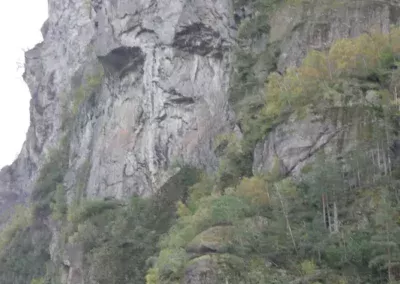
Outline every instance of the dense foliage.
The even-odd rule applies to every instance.
[[[37,224],[21,222],[17,224],[19,228],[13,227],[13,234],[10,236],[10,230],[6,230],[7,239],[7,243],[3,243],[0,255],[0,282],[6,284],[22,284],[31,283],[31,281],[46,274],[46,268],[45,264],[50,260],[49,249],[49,244],[51,235],[47,228]],[[14,221],[12,226],[16,226],[16,221]],[[16,219],[20,220],[21,216]]]
[[[175,215],[175,204],[179,197],[183,196],[187,188],[195,182],[198,176],[197,171],[189,168],[185,168],[166,184],[160,194],[151,199],[143,199],[135,196],[126,204],[114,200],[104,201],[85,201],[77,208],[71,208],[68,214],[68,220],[70,225],[68,243],[77,243],[83,245],[85,254],[85,264],[87,268],[86,281],[90,279],[99,283],[139,283],[143,280],[148,267],[147,260],[157,252],[156,244],[161,236],[170,227]]]

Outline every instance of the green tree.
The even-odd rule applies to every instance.
[[[373,251],[373,258],[369,261],[369,266],[381,270],[387,270],[387,275],[386,280],[391,284],[394,280],[394,276],[393,269],[400,267],[400,249],[399,245],[400,235],[400,228],[398,225],[398,211],[399,209],[397,204],[393,204],[392,200],[387,189],[383,189],[381,198],[378,205],[378,209],[375,215],[375,228],[377,233],[372,236],[371,240],[375,247]]]

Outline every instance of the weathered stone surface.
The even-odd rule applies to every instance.
[[[80,284],[84,283],[83,270],[83,255],[84,253],[83,246],[79,244],[68,244],[65,249],[64,257],[63,261],[63,265],[68,268],[68,272],[67,281],[68,284]]]
[[[216,268],[217,270],[217,263],[210,255],[206,255],[192,260],[186,268],[185,275],[183,281],[184,284],[203,284],[218,283],[217,273]]]
[[[88,196],[114,196],[120,198],[136,193],[140,195],[149,195],[162,186],[170,176],[169,167],[176,160],[210,169],[216,168],[217,161],[211,149],[212,141],[217,134],[232,129],[232,115],[227,104],[229,77],[229,56],[226,49],[231,45],[231,18],[229,1],[221,1],[217,5],[212,1],[203,0],[190,2],[178,1],[155,1],[135,3],[124,1],[104,1],[95,8],[94,14],[95,30],[93,43],[95,52],[106,71],[102,90],[98,96],[98,108],[80,130],[73,145],[81,145],[75,155],[90,158],[91,166],[87,189]]]
[[[230,49],[235,37],[235,20],[231,0],[149,0],[91,0],[49,0],[49,17],[42,29],[44,41],[27,52],[24,77],[32,96],[30,111],[31,123],[21,153],[14,163],[0,171],[0,220],[9,214],[16,203],[24,203],[30,196],[37,176],[51,149],[58,148],[66,128],[65,114],[76,102],[76,95],[87,78],[99,71],[99,62],[105,73],[99,84],[88,93],[77,107],[69,136],[70,144],[69,168],[64,181],[69,201],[81,190],[89,197],[109,197],[124,198],[134,194],[145,196],[153,194],[175,173],[168,170],[175,160],[213,170],[219,163],[212,150],[215,135],[234,129],[234,116],[228,104],[228,94],[230,66]],[[271,20],[271,34],[261,39],[255,49],[262,50],[266,42],[278,42],[280,51],[278,69],[282,71],[289,66],[299,64],[309,48],[321,49],[330,45],[336,38],[355,36],[375,26],[387,33],[390,25],[399,22],[399,5],[372,1],[354,1],[354,5],[317,11],[306,5],[299,14],[298,8],[287,7],[278,12]],[[255,151],[254,172],[270,171],[275,154],[281,160],[284,171],[297,172],[315,150],[327,143],[336,130],[329,123],[304,121],[278,127]],[[203,259],[197,267],[193,264],[188,271],[187,283],[215,283],[210,260]],[[66,265],[66,274],[70,278],[68,283],[80,283],[79,266]],[[245,9],[236,14],[236,21],[252,13]],[[53,232],[53,245],[57,237],[58,229],[49,224]]]
[[[254,152],[254,157],[253,172],[258,173],[265,173],[270,172],[277,163],[282,174],[296,174],[309,160],[313,158],[313,154],[329,143],[335,136],[337,132],[335,127],[328,122],[319,120],[309,115],[306,119],[278,126],[273,132],[269,134],[265,140],[257,145]]]
[[[270,21],[271,28],[270,35],[270,42],[279,42],[280,54],[277,65],[278,71],[284,73],[287,67],[299,66],[310,49],[323,50],[328,48],[336,39],[354,37],[372,30],[377,30],[385,33],[389,32],[391,25],[400,23],[400,5],[393,2],[372,1],[361,1],[345,2],[334,5],[329,1],[316,5],[293,6],[287,5],[276,12]],[[318,118],[311,116],[301,121],[293,120],[279,126],[255,147],[254,156],[253,173],[267,173],[273,168],[275,160],[279,162],[280,170],[282,174],[298,174],[301,168],[313,159],[313,153],[329,144],[330,140],[334,139],[335,134],[342,129],[336,129],[330,121],[322,121]],[[373,100],[374,96],[371,92],[367,98]],[[348,132],[348,136],[353,135]]]
[[[205,255],[194,259],[190,261],[185,270],[184,278],[182,282],[184,284],[217,284],[226,282],[231,283],[242,283],[245,279],[242,278],[244,271],[245,262],[242,258],[229,254],[215,254],[211,255]]]
[[[31,122],[23,148],[18,158],[12,165],[0,171],[0,214],[2,218],[11,211],[16,203],[23,203],[28,200],[40,171],[51,149],[58,148],[61,140],[67,134],[69,142],[69,165],[64,181],[69,202],[79,193],[91,198],[108,197],[125,198],[135,194],[148,197],[161,187],[177,171],[170,171],[171,164],[178,161],[212,170],[217,167],[218,161],[213,152],[213,140],[218,133],[230,131],[234,126],[234,118],[228,103],[228,95],[230,64],[230,49],[234,36],[231,0],[198,0],[194,1],[172,0],[131,1],[123,0],[73,0],[69,1],[49,0],[49,17],[42,29],[44,41],[27,52],[24,77],[32,96],[30,111]],[[81,282],[82,272],[79,265],[67,264],[69,258],[64,262],[65,273],[64,282],[70,284]],[[49,223],[53,233],[52,250],[52,259],[58,258],[58,228]],[[101,69],[105,70],[102,78],[91,78],[100,73]]]
[[[186,247],[186,251],[190,253],[196,253],[203,254],[212,252],[217,253],[224,253],[228,248],[231,239],[233,235],[233,226],[216,226],[208,229],[204,231],[195,237]]]
[[[24,76],[32,95],[31,108],[31,123],[24,146],[17,160],[0,172],[0,203],[2,213],[10,210],[14,203],[23,203],[29,196],[38,173],[50,149],[56,148],[63,134],[63,121],[66,105],[71,104],[85,74],[93,73],[97,62],[101,62],[105,70],[105,76],[100,86],[81,107],[71,140],[70,166],[65,182],[71,193],[76,186],[76,178],[85,164],[89,165],[85,185],[88,196],[113,196],[121,198],[134,194],[149,195],[159,188],[172,174],[166,169],[176,160],[213,169],[217,166],[217,160],[211,149],[213,138],[219,133],[233,129],[233,118],[227,102],[229,79],[229,48],[233,42],[235,21],[231,1],[198,0],[194,1],[96,1],[76,0],[67,2],[52,0],[49,4],[49,18],[41,29],[45,40],[26,53],[26,69]],[[354,36],[371,28],[378,28],[387,33],[390,24],[398,23],[399,8],[397,4],[372,1],[356,1],[352,4],[315,9],[311,6],[282,8],[271,20],[270,42],[280,42],[281,53],[278,66],[280,70],[299,63],[309,48],[327,48],[336,38]],[[290,168],[306,154],[304,150],[286,166]],[[255,169],[260,167],[260,144],[257,150]],[[311,139],[303,147],[310,147]]]
[[[281,54],[278,61],[278,70],[282,72],[289,66],[298,66],[310,48],[320,50],[325,49],[331,45],[335,40],[342,38],[356,37],[362,33],[369,32],[372,30],[376,30],[388,33],[392,24],[396,25],[400,23],[400,5],[394,1],[385,1],[368,0],[364,1],[319,1],[317,5],[312,3],[307,5],[287,5],[276,13],[273,16],[270,23],[271,27],[270,38],[272,42],[277,41],[281,41]]]
[[[229,0],[215,2],[210,0],[184,1],[96,1],[76,0],[67,2],[52,0],[49,4],[49,18],[41,29],[45,40],[26,53],[26,69],[24,76],[32,95],[31,110],[31,123],[24,146],[18,159],[10,166],[3,169],[0,175],[1,210],[6,211],[16,202],[24,202],[32,190],[34,182],[49,150],[56,147],[64,134],[65,110],[74,103],[75,95],[84,83],[84,78],[96,73],[100,61],[105,73],[100,85],[80,104],[71,137],[70,165],[65,181],[71,199],[77,186],[78,177],[84,166],[88,167],[84,189],[89,197],[111,197],[124,198],[134,193],[149,195],[162,186],[171,175],[168,169],[175,160],[213,170],[217,165],[217,160],[212,150],[212,141],[217,134],[233,129],[233,116],[228,105],[229,65],[229,50],[233,36],[233,17]]]

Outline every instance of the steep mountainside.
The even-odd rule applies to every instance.
[[[42,29],[44,41],[27,52],[24,78],[31,92],[31,124],[22,150],[16,162],[0,171],[0,283],[63,284],[183,283],[187,284],[252,283],[393,283],[400,280],[399,211],[399,112],[398,89],[400,53],[400,4],[396,1],[366,0],[362,1],[326,0],[150,0],[49,0],[49,17]]]
[[[133,194],[150,195],[169,178],[168,168],[175,160],[212,169],[216,167],[216,159],[209,147],[215,134],[232,128],[227,98],[229,79],[229,55],[227,51],[232,42],[232,5],[228,0],[215,5],[214,1],[203,1],[191,3],[184,1],[117,2],[111,1],[74,1],[68,2],[50,1],[49,18],[43,28],[44,41],[26,54],[26,70],[24,77],[32,93],[31,116],[32,121],[22,153],[16,162],[2,172],[2,192],[16,194],[18,199],[24,199],[32,190],[32,185],[50,149],[56,148],[68,128],[70,150],[66,182],[68,189],[73,187],[81,167],[88,163],[90,167],[87,179],[87,196],[111,196],[122,198]],[[66,116],[71,116],[70,122],[66,122]]]

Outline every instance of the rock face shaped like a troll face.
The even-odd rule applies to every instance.
[[[169,169],[174,162],[182,162],[215,170],[217,162],[212,150],[214,137],[222,132],[231,130],[233,118],[228,106],[229,66],[229,51],[233,36],[232,10],[230,1],[148,1],[54,1],[49,2],[49,18],[42,29],[44,41],[26,54],[26,70],[24,77],[32,93],[31,114],[31,124],[22,153],[14,164],[3,171],[0,184],[1,192],[13,192],[19,201],[23,201],[30,193],[38,172],[50,150],[59,148],[59,143],[65,132],[65,112],[74,108],[74,120],[69,137],[70,142],[69,165],[64,181],[72,199],[82,172],[86,172],[84,189],[88,196],[123,198],[132,194],[149,195],[159,188],[172,174]],[[96,86],[83,87],[91,84],[99,73]],[[76,103],[77,98],[82,90],[84,99]]]

